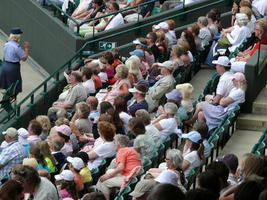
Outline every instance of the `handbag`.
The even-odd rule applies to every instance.
[[[231,44],[226,36],[221,37],[218,41],[218,44],[221,46],[225,46],[228,47],[233,45]]]

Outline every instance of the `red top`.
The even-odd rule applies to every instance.
[[[251,52],[250,51],[250,56],[252,56],[255,52],[255,51],[259,49],[260,45],[265,44],[267,44],[267,37],[265,37],[265,38],[256,43],[253,48]]]

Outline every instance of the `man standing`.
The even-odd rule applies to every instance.
[[[14,165],[22,163],[22,161],[24,157],[24,152],[23,148],[19,142],[18,141],[18,133],[16,129],[12,127],[10,127],[5,131],[1,133],[4,135],[5,140],[8,144],[7,145],[2,151],[0,155],[0,179],[2,179],[7,175],[8,175]]]

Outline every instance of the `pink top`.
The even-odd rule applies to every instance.
[[[107,66],[105,70],[106,74],[107,72],[108,79],[109,79],[113,78],[115,74],[115,70],[113,66],[109,65],[111,66]]]
[[[72,198],[72,195],[65,189],[61,189],[60,191],[59,189],[59,194],[61,198]]]
[[[114,103],[114,99],[118,96],[119,96],[120,91],[121,87],[123,84],[127,84],[129,89],[131,86],[131,85],[128,79],[120,79],[122,80],[117,80],[115,84],[112,87],[111,92],[110,90],[104,100],[107,101],[108,101],[112,104]]]

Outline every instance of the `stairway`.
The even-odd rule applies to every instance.
[[[263,89],[260,93],[255,101],[254,100],[253,107],[253,112],[248,114],[242,113],[244,114],[240,114],[237,120],[237,129],[248,130],[256,131],[260,131],[264,130],[267,126],[267,88],[263,88]]]

